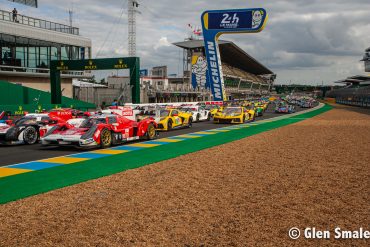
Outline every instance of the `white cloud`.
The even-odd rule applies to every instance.
[[[187,24],[200,25],[200,16],[203,11],[209,9],[221,9],[263,7],[269,14],[269,20],[264,31],[258,34],[242,35],[224,35],[221,39],[230,39],[277,74],[277,82],[284,82],[290,81],[312,83],[316,81],[323,81],[327,83],[355,74],[363,74],[363,65],[359,62],[365,49],[370,46],[370,17],[368,10],[370,6],[370,0],[334,0],[330,1],[314,0],[303,0],[249,1],[235,0],[231,1],[217,0],[159,0],[155,1],[145,0],[139,0],[141,14],[137,16],[137,53],[141,58],[141,66],[147,68],[158,65],[168,65],[170,73],[178,73],[182,67],[182,51],[170,43],[183,40],[188,32]],[[74,13],[74,24],[80,28],[80,33],[92,39],[93,45],[93,57],[99,52],[99,57],[120,56],[127,56],[127,20],[126,7],[127,0],[64,0],[62,4],[59,0],[39,0],[39,10],[6,1],[0,2],[0,8],[9,11],[14,7],[18,7],[18,13],[67,24],[68,20],[67,10],[73,6]]]

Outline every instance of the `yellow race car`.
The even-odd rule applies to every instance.
[[[161,109],[159,113],[159,119],[155,122],[157,122],[157,130],[162,131],[167,131],[178,128],[189,127],[189,129],[192,125],[193,120],[192,118],[192,114],[179,111],[178,109]]]
[[[208,110],[211,114],[211,116],[213,116],[218,112],[220,111],[221,107],[218,105],[206,105],[205,108],[205,110]]]
[[[227,107],[221,112],[217,112],[214,116],[214,123],[243,123],[249,120],[249,114],[245,108],[241,107]]]

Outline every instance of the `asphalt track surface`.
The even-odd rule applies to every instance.
[[[75,147],[64,146],[62,147],[55,146],[49,147],[45,147],[40,144],[34,145],[27,145],[5,146],[0,146],[0,167],[3,166],[33,161],[37,160],[50,158],[67,155],[71,154],[84,152],[85,150],[78,149]],[[180,135],[205,130],[213,129],[227,126],[229,124],[215,124],[211,121],[195,123],[194,122],[192,128],[186,128],[174,130],[167,132],[159,132],[159,138],[163,138],[167,137]],[[281,115],[274,113],[272,105],[271,105],[266,111],[263,116],[256,118],[256,121],[276,117]],[[296,112],[306,110],[296,106]]]

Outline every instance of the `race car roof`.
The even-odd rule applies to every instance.
[[[240,69],[247,72],[257,75],[262,75],[273,74],[273,72],[247,53],[234,43],[230,41],[223,40],[219,40],[218,42],[220,50],[221,60],[226,63],[232,66]],[[177,42],[173,44],[184,49],[189,49],[204,48],[204,40],[189,40],[187,41]]]

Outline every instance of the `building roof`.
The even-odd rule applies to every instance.
[[[358,75],[350,77],[349,77],[345,79],[336,81],[333,83],[350,84],[369,84],[370,82],[370,76],[364,75]]]
[[[255,59],[239,47],[234,43],[230,41],[222,40],[218,41],[220,52],[222,62],[226,63],[232,66],[253,74],[258,75],[273,74],[273,72]],[[190,41],[185,41],[173,43],[175,45],[184,49],[189,49],[204,48],[204,40],[188,40]]]

